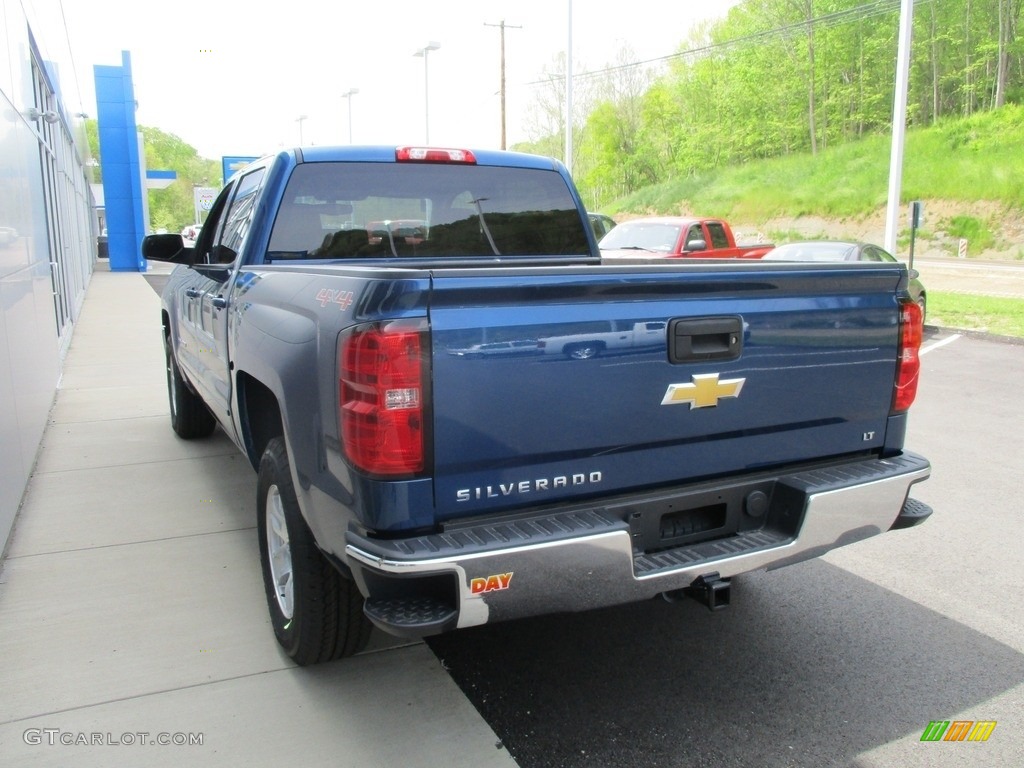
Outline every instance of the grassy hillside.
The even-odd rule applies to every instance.
[[[722,217],[747,226],[762,227],[775,220],[808,217],[837,221],[875,218],[887,205],[890,138],[877,136],[828,148],[815,155],[797,155],[748,163],[645,188],[605,208],[618,218],[656,213],[671,214],[690,212]],[[1024,107],[1011,105],[996,111],[981,113],[968,118],[946,120],[932,127],[908,131],[905,149],[902,200],[925,200],[926,226],[920,237],[969,238],[976,253],[984,248],[1012,258],[1024,258],[1024,150]]]

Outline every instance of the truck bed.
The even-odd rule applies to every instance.
[[[310,475],[305,506],[315,526],[339,527],[338,495],[353,499],[346,509],[359,529],[390,535],[489,514],[657,488],[830,459],[891,456],[901,450],[906,416],[890,414],[899,342],[899,291],[907,273],[897,265],[852,264],[796,265],[739,261],[673,262],[638,265],[602,265],[424,268],[310,264],[254,268],[259,278],[244,281],[253,308],[249,334],[235,357],[243,373],[279,353],[293,359],[282,374],[286,388],[315,387],[319,408],[298,407],[296,419],[334,412],[338,381],[323,371],[317,382],[288,380],[314,364],[315,348],[302,353],[289,338],[332,338],[346,324],[397,313],[424,318],[429,328],[427,466],[415,478],[374,478],[352,471],[340,449],[336,420],[295,422],[298,433],[323,432],[322,440],[292,445],[301,465],[321,467]],[[588,336],[589,329],[612,322],[623,328],[642,323],[664,323],[661,342],[605,350],[589,358],[545,354],[535,343],[547,337]],[[292,331],[281,341],[282,319],[268,309],[301,293],[352,297],[348,310],[313,303],[306,332]],[[330,551],[337,535],[323,541]],[[253,333],[267,323],[268,335]]]

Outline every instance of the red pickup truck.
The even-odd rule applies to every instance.
[[[737,245],[731,227],[723,220],[686,217],[645,217],[621,223],[599,241],[602,259],[692,258],[734,258],[759,259],[775,246],[768,244]]]

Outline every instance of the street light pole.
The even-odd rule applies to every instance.
[[[909,76],[909,65],[911,53],[914,0],[902,0],[899,31],[893,112],[887,211],[884,247],[892,254],[896,254],[899,218],[904,148],[906,129],[907,100]]]
[[[299,145],[302,146],[303,144],[303,121],[307,119],[308,115],[300,115],[296,121],[299,127]]]
[[[348,139],[350,146],[353,142],[352,133],[352,106],[351,97],[354,95],[359,93],[359,89],[355,88],[351,88],[341,96],[346,99],[348,103]]]
[[[423,48],[418,50],[414,53],[414,57],[422,57],[424,61],[425,95],[425,143],[429,145],[429,90],[428,67],[428,52],[438,50],[441,44],[435,41],[431,41]]]

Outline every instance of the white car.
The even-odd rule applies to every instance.
[[[499,355],[525,355],[538,354],[540,350],[536,339],[494,342],[475,344],[466,348],[449,350],[449,354],[456,356],[470,358]]]

